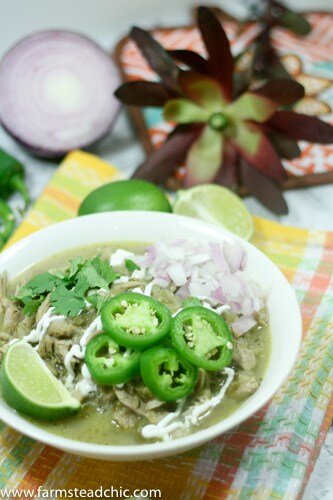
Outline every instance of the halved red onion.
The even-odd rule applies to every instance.
[[[63,31],[43,31],[27,37],[20,41],[9,50],[0,63],[0,120],[4,128],[18,141],[36,155],[46,158],[59,158],[71,150],[86,147],[94,143],[109,132],[118,110],[118,103],[113,94],[119,83],[118,73],[115,64],[106,52],[91,40],[79,34]]]

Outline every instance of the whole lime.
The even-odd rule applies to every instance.
[[[169,202],[162,190],[152,183],[142,180],[137,179],[118,181],[106,184],[97,189],[92,192],[84,199],[79,208],[78,215],[84,215],[101,212],[128,210],[139,210],[150,211],[171,212],[171,207]]]

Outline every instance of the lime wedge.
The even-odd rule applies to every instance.
[[[177,214],[195,218],[220,226],[247,240],[251,239],[254,230],[252,217],[242,200],[230,190],[224,187],[211,184],[206,184],[179,191],[173,207],[173,212]]]
[[[8,348],[2,363],[0,373],[0,385],[3,396],[8,403],[16,410],[37,419],[44,420],[50,420],[66,416],[75,412],[80,408],[80,403],[74,398],[71,395],[62,383],[55,377],[41,358],[31,345],[24,341],[17,341]]]

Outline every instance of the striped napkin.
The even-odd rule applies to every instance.
[[[304,329],[302,349],[295,369],[270,404],[232,431],[221,436],[201,447],[181,455],[159,460],[127,463],[100,461],[74,456],[43,445],[12,430],[0,423],[0,491],[19,490],[10,498],[19,498],[21,490],[43,488],[72,490],[76,488],[95,490],[101,487],[127,488],[132,492],[136,489],[161,489],[161,498],[174,500],[215,499],[229,498],[234,499],[297,498],[303,491],[329,427],[333,414],[331,398],[333,358],[332,346],[333,322],[333,233],[297,229],[256,218],[254,244],[267,254],[280,268],[296,291],[302,310]],[[73,152],[64,161],[27,217],[18,229],[9,244],[45,226],[74,216],[83,197],[94,188],[106,182],[119,178],[120,174],[114,167],[87,153]]]

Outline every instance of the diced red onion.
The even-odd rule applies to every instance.
[[[194,255],[188,258],[187,261],[190,266],[198,265],[200,264],[207,263],[210,259],[210,255],[207,253],[201,253],[203,254]]]
[[[224,277],[222,281],[222,289],[226,295],[235,298],[240,294],[241,290],[241,285],[237,279],[236,277],[231,274],[229,274]]]
[[[252,314],[259,311],[263,308],[262,292],[259,286],[251,281],[242,270],[245,262],[245,253],[239,242],[226,242],[222,245],[218,243],[197,243],[190,240],[179,240],[175,243],[167,243],[160,241],[148,248],[146,254],[141,259],[142,265],[146,267],[146,272],[151,275],[155,283],[162,287],[167,287],[171,282],[178,288],[176,295],[184,299],[190,295],[195,296],[215,307],[221,305],[228,305],[233,313],[241,315],[238,332],[245,328],[254,326]],[[235,329],[239,323],[235,322]]]
[[[3,126],[12,136],[36,155],[47,158],[59,158],[71,150],[89,146],[107,134],[110,130],[119,108],[118,103],[113,93],[119,83],[119,77],[115,64],[104,50],[87,37],[74,33],[63,31],[43,31],[24,38],[10,49],[0,63],[0,119]]]
[[[183,266],[179,263],[175,263],[167,267],[167,272],[169,276],[176,286],[181,286],[185,284],[186,284],[187,280],[186,274]]]
[[[252,328],[257,324],[256,319],[255,321],[253,317],[240,317],[231,324],[231,325],[236,336],[241,336]]]
[[[211,295],[212,298],[216,300],[222,304],[226,304],[227,302],[227,298],[225,294],[223,292],[221,287],[218,287]]]
[[[177,290],[176,294],[179,298],[183,299],[187,298],[190,294],[189,289],[189,285],[187,284],[181,287]]]
[[[226,259],[223,253],[222,246],[219,244],[214,242],[210,242],[209,245],[211,257],[216,266],[219,270],[222,270],[229,269]]]
[[[232,272],[239,270],[241,270],[244,263],[244,251],[240,243],[236,240],[232,243],[225,241],[223,250],[226,259]]]
[[[184,261],[185,253],[184,248],[183,248],[179,246],[172,248],[169,253],[169,257],[175,260],[177,260]]]
[[[244,316],[250,316],[252,315],[254,311],[253,304],[253,299],[248,297],[245,297],[242,302],[242,304],[241,311]]]
[[[236,313],[237,314],[241,314],[242,310],[242,303],[237,301],[228,301],[228,303],[231,307],[232,312]]]
[[[154,281],[154,283],[162,288],[165,288],[169,285],[170,281],[171,280],[165,280],[162,278],[155,278]]]

